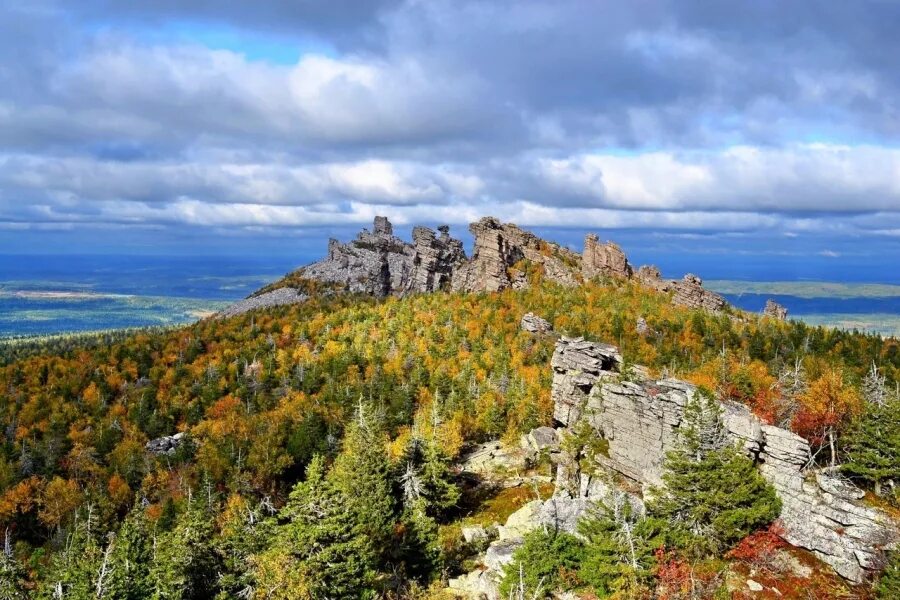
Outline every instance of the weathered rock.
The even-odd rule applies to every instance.
[[[609,376],[620,368],[622,359],[616,347],[587,341],[582,338],[561,337],[557,342],[551,364],[553,372],[552,399],[554,403],[554,419],[565,426],[576,423],[581,414],[581,410],[588,395],[598,380],[604,376]]]
[[[673,287],[674,281],[670,280],[666,280],[662,278],[660,270],[655,265],[644,265],[639,268],[635,274],[635,279],[643,285],[657,291],[664,292],[670,291]]]
[[[704,309],[714,312],[719,311],[726,307],[727,303],[723,297],[702,287],[702,280],[698,276],[691,274],[686,274],[681,281],[675,282],[674,287],[675,292],[673,298],[673,303],[679,305],[695,309]]]
[[[539,525],[538,519],[543,503],[541,500],[535,500],[526,504],[509,516],[505,524],[498,528],[498,540],[502,541],[513,539],[520,539]]]
[[[559,436],[556,430],[550,427],[544,426],[533,429],[527,434],[523,434],[521,441],[521,445],[528,453],[535,454],[545,451],[553,452],[559,450],[560,440]]]
[[[453,273],[457,268],[465,262],[466,258],[461,241],[449,237],[449,229],[445,224],[437,228],[441,236],[436,236],[434,231],[425,227],[415,227],[412,232],[414,248],[413,268],[409,282],[408,291],[419,292],[431,292],[449,289]]]
[[[763,311],[763,315],[780,320],[786,320],[789,310],[777,302],[771,299],[767,299],[765,307]]]
[[[523,315],[520,324],[520,328],[525,331],[538,334],[545,334],[553,331],[553,327],[550,322],[538,316],[530,312]]]
[[[840,478],[831,470],[807,470],[810,459],[809,443],[794,433],[763,423],[743,405],[727,402],[723,406],[723,422],[728,433],[758,464],[761,473],[775,488],[783,504],[781,518],[785,539],[790,543],[810,550],[844,577],[856,582],[863,581],[877,565],[880,549],[895,543],[900,537],[897,524],[884,512],[858,502],[863,494],[849,482]],[[617,351],[612,347],[560,338],[552,362],[554,373],[552,395],[555,405],[555,419],[570,427],[583,418],[608,444],[607,456],[598,458],[601,464],[645,485],[660,485],[664,457],[677,443],[685,406],[696,391],[692,384],[674,379],[657,380],[618,381],[616,361],[604,362],[602,356],[615,356]],[[563,498],[563,514],[568,509]]]
[[[643,317],[639,317],[636,322],[635,329],[638,334],[643,336],[648,333],[649,327],[646,321]]]
[[[451,286],[454,291],[497,291],[511,287],[520,288],[527,284],[524,272],[515,270],[514,266],[521,261],[526,260],[543,268],[547,279],[565,285],[574,285],[578,283],[578,276],[581,266],[581,258],[578,254],[546,241],[512,224],[502,224],[494,217],[485,217],[470,225],[469,229],[475,239],[472,259],[458,268],[453,275]]]
[[[463,526],[461,529],[461,533],[464,540],[468,543],[472,543],[478,541],[487,540],[489,536],[487,530],[478,524],[477,526]]]
[[[663,279],[658,268],[651,265],[646,265],[639,268],[634,278],[645,286],[660,292],[674,291],[673,298],[673,304],[694,309],[703,309],[715,312],[722,310],[728,305],[727,301],[720,295],[703,288],[701,278],[692,274],[686,274],[681,281]]]
[[[413,244],[405,242],[393,234],[393,226],[387,218],[379,216],[375,220],[372,233],[365,229],[357,235],[356,239],[345,244],[333,239],[329,241],[328,256],[323,260],[304,267],[300,271],[303,276],[312,279],[340,284],[346,291],[366,293],[381,296],[414,292],[431,292],[448,288],[454,269],[466,260],[461,241],[449,237],[449,228],[443,225],[439,228],[440,236],[430,229],[423,227],[416,227],[413,232]]]
[[[179,447],[186,441],[185,432],[180,432],[170,436],[165,436],[151,440],[146,443],[145,447],[150,453],[158,455],[173,455]]]
[[[236,303],[220,311],[216,316],[220,318],[224,318],[239,315],[253,310],[278,306],[296,304],[306,301],[308,296],[293,288],[283,287],[256,296],[252,296]]]
[[[764,590],[764,586],[752,579],[748,579],[746,583],[749,590],[753,592],[760,592]]]
[[[591,279],[598,276],[625,279],[631,278],[633,274],[633,269],[629,263],[625,254],[618,245],[610,241],[602,244],[596,235],[590,234],[586,237],[582,260],[582,273],[585,279]]]

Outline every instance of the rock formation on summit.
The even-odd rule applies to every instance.
[[[777,302],[771,299],[767,299],[763,314],[765,315],[780,320],[786,320],[789,310]]]
[[[632,277],[634,272],[624,252],[618,245],[612,242],[600,243],[599,239],[595,234],[590,234],[586,237],[582,260],[582,273],[585,279],[589,279],[599,276],[606,276],[621,279],[628,279]]]
[[[466,259],[461,242],[450,237],[448,227],[440,226],[440,237],[432,230],[425,227],[416,227],[413,232],[414,243],[410,244],[395,236],[390,221],[385,217],[375,217],[373,232],[364,229],[355,240],[345,244],[333,239],[329,241],[328,256],[323,260],[300,269],[301,275],[308,278],[342,285],[347,291],[373,294],[377,296],[415,292],[431,292],[447,287],[454,269]]]
[[[364,228],[353,241],[343,243],[335,239],[328,240],[328,257],[297,270],[292,276],[334,284],[338,290],[382,296],[447,290],[467,292],[488,292],[526,287],[531,269],[539,269],[547,280],[566,286],[573,286],[596,277],[636,281],[657,291],[673,294],[673,303],[690,308],[719,311],[729,306],[723,297],[703,288],[699,277],[688,273],[681,281],[663,279],[657,267],[643,266],[635,272],[623,250],[613,242],[602,242],[593,234],[586,236],[583,253],[579,254],[557,244],[543,240],[532,233],[492,217],[485,217],[468,226],[474,237],[473,256],[467,259],[462,242],[450,236],[448,225],[439,226],[437,232],[426,227],[414,227],[411,244],[394,235],[392,223],[385,217],[377,216],[372,231]],[[290,293],[276,289],[247,299],[223,311],[219,316],[231,316],[257,308],[297,303],[307,299],[302,293]]]
[[[661,292],[674,291],[673,298],[674,304],[694,309],[702,309],[714,312],[720,311],[728,306],[727,301],[720,295],[703,288],[701,278],[693,274],[686,274],[682,280],[667,280],[662,278],[658,268],[651,265],[646,265],[637,270],[635,277],[641,284]]]
[[[452,289],[456,291],[497,291],[511,287],[517,289],[527,285],[525,272],[514,268],[521,260],[527,260],[534,264],[542,266],[547,279],[565,285],[574,285],[578,283],[577,272],[580,268],[581,256],[552,242],[547,242],[513,224],[502,224],[494,217],[485,217],[470,225],[469,229],[475,239],[472,259],[458,268],[452,277]]]

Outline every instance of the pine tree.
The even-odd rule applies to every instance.
[[[728,442],[721,419],[721,407],[710,393],[697,391],[686,406],[678,448],[667,454],[664,465],[663,488],[654,490],[648,508],[651,515],[668,520],[672,525],[669,535],[671,543],[703,556],[719,553],[777,517],[781,506],[773,488],[762,478],[751,461]]]
[[[900,489],[898,485],[900,481],[900,401],[894,396],[881,403],[868,401],[862,415],[854,421],[844,439],[845,462],[841,467],[843,472],[873,486],[876,494],[883,495],[885,483],[890,487],[896,500],[900,500]]]

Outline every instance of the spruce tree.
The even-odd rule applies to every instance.
[[[306,479],[295,486],[280,516],[288,521],[280,528],[276,545],[295,565],[295,570],[311,598],[355,598],[370,595],[378,567],[376,549],[356,521],[358,506],[326,477],[324,462],[320,456],[315,456],[308,466]]]
[[[216,592],[217,575],[220,569],[212,545],[212,525],[214,517],[206,507],[201,507],[195,500],[190,507],[177,517],[174,528],[157,536],[153,555],[148,574],[148,584],[151,590],[150,598],[154,600],[198,600],[214,597]]]
[[[567,591],[578,585],[576,577],[583,557],[584,547],[582,542],[572,534],[540,527],[525,535],[524,543],[513,555],[513,561],[506,566],[500,588],[501,597],[506,598],[522,591],[527,598],[544,598],[556,591]]]
[[[341,453],[336,459],[328,478],[330,483],[342,497],[342,502],[346,505],[354,532],[370,541],[373,550],[384,556],[389,550],[398,513],[393,492],[393,472],[386,449],[386,438],[379,418],[361,405],[357,417],[349,426],[346,432]]]
[[[665,486],[654,490],[648,508],[652,516],[668,520],[672,526],[669,532],[670,543],[701,556],[711,555],[722,552],[755,530],[769,523],[779,515],[781,506],[773,488],[760,475],[751,461],[728,441],[721,418],[721,407],[711,393],[698,390],[686,404],[678,447],[667,454],[662,478]]]
[[[867,401],[864,413],[854,421],[844,441],[845,462],[842,466],[842,471],[850,476],[873,486],[876,493],[881,496],[884,492],[883,487],[886,483],[891,488],[894,501],[900,500],[900,490],[897,486],[900,481],[900,400],[895,396],[881,402]]]
[[[658,519],[646,517],[641,506],[623,492],[614,489],[600,502],[595,505],[579,524],[579,532],[585,541],[585,550],[579,573],[580,578],[602,595],[629,590],[635,590],[652,577],[655,561],[654,552],[664,544],[665,524]]]
[[[126,516],[114,540],[110,558],[109,574],[107,583],[108,597],[118,600],[141,600],[150,596],[149,567],[152,556],[153,538],[142,507],[137,503],[135,508]]]
[[[8,549],[0,550],[0,600],[24,600],[28,597],[25,586],[26,582],[26,574],[25,570]]]

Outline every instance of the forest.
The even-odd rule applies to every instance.
[[[360,295],[315,292],[307,302],[176,328],[0,345],[0,531],[4,544],[0,567],[0,598],[440,598],[442,583],[461,572],[473,550],[458,542],[459,523],[497,499],[473,498],[454,463],[473,443],[496,439],[515,444],[523,433],[552,422],[551,374],[552,337],[531,335],[518,327],[523,314],[531,311],[549,320],[559,333],[617,344],[628,365],[646,365],[653,375],[683,378],[700,386],[706,395],[745,403],[764,421],[791,429],[811,441],[818,465],[842,465],[846,475],[870,492],[866,500],[897,511],[900,504],[900,350],[896,339],[780,321],[732,311],[717,314],[674,307],[668,295],[651,292],[634,282],[596,281],[569,288],[550,283],[533,273],[529,288],[489,294],[427,294],[379,299]],[[717,414],[702,402],[694,408],[697,436],[685,438],[682,455],[667,458],[668,492],[661,491],[645,517],[597,514],[583,524],[581,537],[542,531],[528,537],[503,588],[510,597],[538,598],[556,589],[571,589],[588,597],[647,598],[731,597],[684,587],[686,561],[721,570],[722,557],[756,557],[774,542],[771,532],[779,508],[773,490],[747,472],[749,461],[729,448],[709,446],[702,437],[716,425]],[[899,597],[900,563],[891,555],[883,576],[855,597]],[[625,521],[642,542],[625,563],[618,526]],[[689,498],[672,496],[684,479],[719,483]],[[173,453],[148,452],[148,441],[183,432]],[[665,524],[702,521],[713,514],[702,534]],[[726,491],[738,510],[706,505]]]

